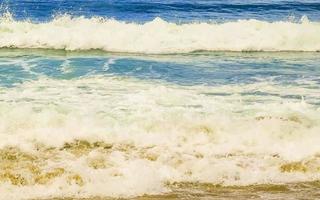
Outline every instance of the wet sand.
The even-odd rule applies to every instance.
[[[320,199],[320,181],[315,181],[313,182],[298,183],[283,185],[260,185],[237,187],[225,187],[208,184],[201,184],[197,185],[193,184],[176,184],[173,189],[172,193],[161,195],[150,195],[132,198],[114,198],[102,197],[80,198],[63,198],[45,199],[48,200],[112,200],[116,199],[127,200],[159,200],[163,199],[167,200],[192,199],[215,200],[228,200],[230,199],[245,200],[249,199],[258,200],[266,199],[270,200],[272,199],[277,200],[281,199],[285,200],[296,199],[306,200],[313,199]]]

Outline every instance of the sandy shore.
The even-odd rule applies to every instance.
[[[320,193],[319,189],[320,183],[318,180],[313,182],[298,183],[283,185],[260,185],[240,187],[226,187],[216,186],[208,184],[192,185],[177,185],[176,190],[171,193],[163,195],[144,196],[132,198],[111,198],[103,197],[81,198],[64,198],[44,199],[47,200],[112,200],[116,199],[127,200],[163,200],[161,199],[170,200],[191,199],[220,200],[235,199],[240,200],[255,199],[253,200],[272,199],[320,199]]]

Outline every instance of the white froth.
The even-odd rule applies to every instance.
[[[283,86],[266,83],[215,87],[205,86],[187,87],[145,82],[126,78],[89,77],[75,80],[60,80],[42,79],[22,84],[14,88],[1,88],[0,105],[0,147],[18,146],[22,151],[37,154],[36,143],[59,149],[67,142],[82,140],[91,142],[100,141],[113,145],[111,152],[103,153],[93,150],[87,155],[75,157],[66,151],[59,151],[60,159],[47,163],[47,168],[61,167],[66,170],[65,174],[46,185],[16,186],[3,183],[0,188],[0,198],[43,198],[72,196],[77,197],[104,196],[123,197],[168,192],[167,183],[182,182],[194,182],[230,185],[241,185],[271,183],[282,183],[320,179],[318,171],[297,172],[285,173],[280,170],[281,165],[291,162],[317,160],[316,155],[320,153],[319,144],[320,119],[319,108],[304,101],[295,101],[281,100],[277,97],[242,96],[238,94],[257,90],[281,94],[293,93],[318,97],[318,89],[300,90],[292,86],[284,89]],[[84,181],[84,185],[68,184],[64,179],[68,172],[79,174]],[[99,170],[88,166],[88,159],[104,159],[107,166]],[[210,93],[228,92],[232,94],[228,96],[204,95]],[[264,98],[264,102],[259,104],[259,98]]]
[[[83,50],[97,49],[112,52],[145,53],[184,53],[202,50],[205,51],[320,51],[320,26],[319,22],[311,22],[305,18],[299,23],[286,21],[270,22],[254,20],[241,20],[217,24],[213,23],[200,23],[178,24],[167,22],[159,18],[153,20],[144,24],[128,23],[111,19],[62,16],[57,17],[50,22],[40,23],[35,23],[28,21],[16,21],[11,18],[9,14],[0,19],[0,47],[5,48],[43,48],[50,49]]]

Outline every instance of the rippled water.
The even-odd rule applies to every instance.
[[[166,20],[179,22],[194,21],[219,21],[245,19],[256,19],[272,21],[279,20],[286,20],[294,17],[298,19],[305,15],[314,20],[319,20],[320,3],[316,0],[249,0],[245,1],[237,0],[228,0],[224,1],[216,0],[188,0],[184,1],[178,0],[169,0],[164,2],[156,0],[147,1],[143,0],[108,0],[104,1],[96,0],[74,0],[70,1],[56,0],[49,1],[43,0],[32,1],[28,0],[7,0],[2,2],[3,8],[9,8],[17,18],[21,19],[30,18],[39,21],[50,19],[54,15],[67,13],[76,16],[97,16],[110,17],[119,20],[143,22],[152,20],[156,17],[160,17]]]

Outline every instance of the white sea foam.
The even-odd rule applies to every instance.
[[[316,180],[320,179],[318,168],[319,164],[320,121],[319,108],[302,100],[288,101],[275,96],[239,95],[256,91],[277,93],[281,95],[298,94],[305,96],[319,97],[318,89],[312,87],[305,90],[298,90],[294,87],[287,87],[267,82],[243,85],[214,87],[206,86],[186,87],[152,83],[124,78],[96,77],[88,77],[76,80],[62,80],[42,79],[22,84],[14,88],[0,88],[0,107],[0,190],[0,199],[48,198],[72,196],[76,197],[107,196],[120,197],[162,193],[171,189],[167,184],[178,182],[206,183],[228,185],[241,185],[271,183],[281,183]],[[226,92],[230,95],[211,95]],[[85,142],[77,145],[76,140]]]
[[[159,18],[143,24],[131,23],[95,17],[91,18],[64,16],[57,17],[50,22],[42,23],[35,23],[28,21],[19,21],[13,20],[8,13],[0,19],[0,47],[5,48],[40,48],[74,50],[84,50],[97,49],[112,52],[147,53],[183,53],[197,51],[305,51],[320,51],[320,22],[310,22],[307,18],[303,18],[299,23],[286,21],[270,22],[254,20],[240,20],[232,22],[219,23],[200,23],[178,24],[167,22]]]

